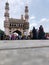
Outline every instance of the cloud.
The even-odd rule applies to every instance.
[[[33,23],[31,24],[30,25],[29,31],[30,30],[34,29],[32,28],[35,27],[37,28],[38,24],[37,23]]]
[[[45,24],[46,22],[46,25],[49,21],[49,19],[47,18],[43,18],[37,23],[40,24]]]
[[[17,0],[17,3],[20,5],[24,5],[24,4],[23,0]]]
[[[16,0],[9,0],[7,1],[11,4],[15,3]]]
[[[22,0],[13,0],[15,2],[11,2],[12,0],[9,0],[9,5],[10,11],[9,9],[10,13],[10,16],[14,18],[18,17],[19,19],[22,13],[23,15],[24,13],[25,6],[24,3],[25,5],[25,0],[24,1]]]
[[[22,0],[8,0],[9,4],[12,5],[14,4],[19,6],[20,5],[24,5],[24,1]]]
[[[32,0],[27,0],[27,3],[28,5],[32,3]]]
[[[37,20],[34,21],[34,19],[30,24],[30,31],[33,27],[33,26],[38,29],[39,29],[39,26],[42,25],[43,27],[45,32],[48,32],[49,30],[49,19],[47,18],[43,18],[37,22]]]
[[[30,24],[30,27],[35,26],[37,26],[37,23],[34,23]]]
[[[30,22],[30,29],[34,28],[32,27],[37,27],[38,24],[37,23],[36,17],[34,16],[30,16],[30,20],[29,18]]]
[[[43,18],[39,21],[41,22],[45,22],[49,20],[46,18]]]
[[[1,17],[0,19],[0,29],[3,30],[4,30],[4,17],[3,20]]]
[[[37,29],[38,23],[35,16],[31,16],[30,19],[30,29],[33,29],[31,28],[36,27]]]
[[[36,17],[35,16],[31,16],[30,19],[30,20],[34,20]]]
[[[38,26],[38,28],[41,24],[43,27],[45,32],[48,32],[49,30],[49,19],[47,18],[43,18],[39,21]]]

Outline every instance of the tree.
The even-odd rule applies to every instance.
[[[3,40],[5,35],[4,31],[0,30],[0,40]]]

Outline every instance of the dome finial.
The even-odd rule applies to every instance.
[[[6,1],[6,5],[9,5],[8,0]]]

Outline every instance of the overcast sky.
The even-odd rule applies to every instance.
[[[45,32],[49,32],[49,0],[26,0],[28,1],[24,0],[8,0],[10,9],[9,11],[10,15],[10,17],[15,18],[20,18],[22,13],[24,15],[25,14],[24,11],[26,3],[27,2],[29,10],[29,17],[30,29],[32,29],[34,25],[37,29],[40,25],[43,25],[44,29]],[[7,0],[0,0],[0,29],[4,30],[4,16],[5,8],[5,4]]]

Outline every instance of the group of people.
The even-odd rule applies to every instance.
[[[35,39],[47,39],[46,36],[46,34],[45,33],[42,25],[40,25],[39,30],[35,29],[35,27],[33,27],[32,34],[33,36],[30,38]]]
[[[30,37],[28,38],[29,37],[25,35],[21,36],[23,35],[18,35],[18,36],[14,34],[10,35],[12,36],[7,36],[6,35],[5,40],[26,40],[30,39]]]
[[[22,35],[16,34],[16,33],[9,36],[7,35],[4,36],[3,40],[40,40],[47,39],[46,36],[46,34],[45,33],[42,25],[40,25],[39,30],[35,29],[35,28],[34,26],[31,32],[28,36],[24,35]]]

